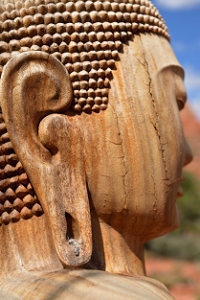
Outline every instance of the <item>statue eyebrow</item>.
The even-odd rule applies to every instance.
[[[160,70],[159,73],[161,73],[167,70],[169,70],[181,77],[184,82],[185,76],[185,72],[182,66],[177,64],[172,64],[174,65],[169,65]]]

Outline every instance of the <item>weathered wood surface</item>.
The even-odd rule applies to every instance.
[[[52,46],[47,49],[43,36],[43,48],[24,48],[25,53],[18,53],[12,56],[4,67],[0,83],[0,97],[2,112],[0,120],[1,145],[0,210],[1,215],[0,236],[1,241],[0,248],[0,299],[91,299],[172,299],[166,289],[159,283],[145,277],[144,250],[144,242],[174,230],[179,224],[176,200],[181,193],[182,167],[191,160],[191,154],[185,141],[178,109],[183,109],[186,99],[186,94],[183,82],[184,73],[167,40],[168,35],[160,17],[152,10],[152,20],[159,19],[160,23],[150,28],[150,17],[146,18],[146,33],[142,24],[132,28],[138,28],[138,33],[132,37],[127,33],[126,38],[117,50],[111,47],[112,44],[98,40],[92,42],[98,47],[88,53],[78,52],[78,44],[59,48],[70,52],[71,62],[66,64],[62,61],[68,57],[60,49],[62,56],[48,54]],[[145,2],[147,10],[135,3],[132,9],[138,10],[140,6],[142,15],[149,10],[149,2]],[[12,21],[3,26],[5,37],[7,30],[12,37]],[[87,56],[92,69],[83,74],[84,62]],[[7,36],[1,50],[7,52],[7,44],[12,43]],[[58,27],[47,24],[48,30],[60,30],[62,23]],[[63,6],[47,5],[46,9],[53,9]],[[106,67],[97,68],[102,62],[102,56]],[[116,38],[118,42],[123,36],[122,31]],[[100,41],[105,49],[99,50]],[[76,24],[78,35],[81,26]],[[34,27],[26,31],[32,34]],[[101,25],[94,23],[93,29]],[[122,14],[116,14],[121,21]],[[37,8],[46,10],[44,5]],[[111,53],[115,59],[109,59]],[[138,15],[137,20],[144,18]],[[22,39],[23,44],[29,41]]]
[[[174,299],[162,284],[154,280],[142,277],[134,277],[134,278],[118,275],[110,274],[106,272],[91,270],[86,270],[68,271],[68,272],[64,271],[56,271],[44,274],[36,273],[24,273],[17,274],[14,273],[1,281],[0,299],[11,300],[9,299],[15,300],[24,299],[28,300],[37,299],[46,300],[81,299],[85,299],[92,300],[97,299],[136,300],[141,300],[145,299],[152,300],[170,300]]]

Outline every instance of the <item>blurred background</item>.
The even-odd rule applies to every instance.
[[[149,242],[146,246],[147,250],[146,256],[147,260],[146,266],[147,270],[147,275],[156,279],[164,283],[169,289],[176,300],[200,300],[200,0],[152,0],[152,3],[158,8],[168,27],[171,38],[171,43],[174,50],[179,61],[185,69],[185,83],[188,95],[188,102],[185,108],[181,113],[186,139],[187,139],[193,152],[194,157],[193,161],[189,166],[185,168],[185,179],[182,184],[184,191],[184,197],[178,200],[181,224],[180,228],[174,232],[162,237]]]

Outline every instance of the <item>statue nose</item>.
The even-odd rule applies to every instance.
[[[184,161],[183,165],[185,166],[189,164],[193,159],[193,156],[192,151],[186,139],[185,138],[184,136],[184,146],[185,154]]]

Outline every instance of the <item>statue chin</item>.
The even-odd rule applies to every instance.
[[[183,166],[190,162],[192,157],[185,140],[179,113],[185,103],[184,72],[171,49],[168,32],[163,20],[156,9],[149,1],[133,0],[117,2],[102,1],[22,1],[0,0],[0,26],[1,32],[0,53],[0,99],[1,103],[0,120],[0,253],[0,299],[18,300],[45,299],[130,299],[141,300],[174,299],[161,283],[145,276],[144,245],[146,241],[178,228],[179,220],[176,202],[179,192]]]

